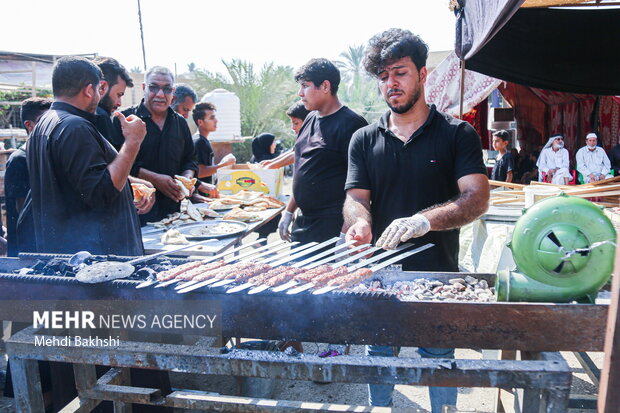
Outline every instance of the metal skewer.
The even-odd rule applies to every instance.
[[[311,253],[327,246],[336,242],[340,237],[335,237],[321,243],[309,243],[314,245],[309,248],[295,254],[293,254],[286,258],[272,263],[274,267],[307,255]],[[305,244],[308,245],[310,244]]]
[[[360,249],[367,248],[370,244],[365,244],[357,246],[348,249],[345,247],[357,241],[349,241],[348,243],[342,244],[322,253],[311,259],[303,261],[297,264],[308,264],[314,259],[327,255],[331,254],[333,252],[341,250],[344,247],[345,250],[332,256],[322,260],[315,263],[321,265],[324,263],[331,261],[336,258],[350,254]],[[295,280],[290,280],[288,282],[273,288],[272,292],[279,292],[284,291],[299,284],[299,282]],[[308,269],[313,268],[316,266],[312,265],[313,266],[303,267],[301,268]],[[296,268],[300,267],[297,265],[292,266]]]
[[[317,249],[322,248],[330,243],[336,242],[333,240],[329,240],[319,244],[316,242],[307,243],[280,254],[258,261],[264,264],[273,263],[269,264],[274,268],[299,256],[304,256]],[[211,285],[211,288],[214,288],[224,286],[236,282],[237,278],[227,278]],[[246,283],[243,285],[252,285],[254,284]],[[271,262],[275,260],[278,261]],[[282,259],[283,257],[287,258]]]
[[[264,238],[262,238],[257,240],[231,249],[223,252],[219,254],[209,257],[200,261],[201,265],[207,264],[216,261],[221,258],[225,256],[262,242],[267,240]],[[178,283],[180,280],[174,278],[163,282],[161,282],[154,288],[162,288],[172,284]],[[156,279],[152,280],[147,280],[139,284],[136,288],[144,288],[157,283]]]
[[[314,256],[302,261],[296,263],[292,265],[292,267],[301,268],[306,265],[314,261],[336,252],[349,246],[353,244],[358,241],[351,240],[337,246],[331,249],[322,252]]]
[[[339,262],[331,266],[334,269],[345,265],[356,260],[364,257],[370,253],[375,252],[381,248],[376,247],[372,247]],[[387,251],[378,255],[365,260],[366,264],[376,261],[384,257],[394,254],[412,246],[413,245],[408,243],[402,245],[395,249]],[[312,288],[316,286],[313,282],[309,282],[291,290],[287,291],[287,294],[292,295],[297,294]]]
[[[421,252],[434,246],[434,244],[430,243],[422,246],[395,256],[380,263],[370,268],[373,274],[377,271],[417,253]],[[338,289],[343,287],[340,285],[333,285],[324,287],[313,292],[313,295],[319,295],[324,294],[330,291]],[[365,266],[377,260],[370,259],[353,266],[350,269],[350,273]],[[384,253],[372,258],[380,258],[388,256]],[[392,252],[396,250],[392,250],[387,252]],[[362,282],[363,280],[359,281]]]
[[[225,261],[225,266],[235,261],[244,262],[249,261],[248,257],[252,256],[251,260],[257,259],[290,246],[298,244],[297,242],[289,243],[283,241],[272,244],[277,246],[265,251],[266,247],[271,247],[267,245],[249,253],[244,254]],[[179,292],[194,286],[200,284],[198,288],[212,284],[222,280],[222,278],[211,278],[211,279],[200,281],[192,280],[176,286],[175,289]],[[258,250],[264,250],[257,255],[255,254]],[[182,292],[185,293],[193,290],[194,289]],[[246,258],[245,260],[241,258]]]
[[[180,294],[184,294],[198,289],[213,284],[224,281],[229,281],[225,278],[210,278],[210,279],[201,281],[197,281],[193,280],[176,286],[175,289]],[[278,242],[276,247],[263,252],[256,256],[252,256],[252,261],[261,257],[271,254],[276,251],[286,248],[289,246],[300,244],[297,242],[293,242],[284,244],[284,242]],[[249,260],[239,260],[239,262],[244,262]],[[232,278],[231,281],[226,283],[234,282],[234,278]],[[227,262],[229,263],[235,260],[233,260]],[[269,248],[269,245],[264,246]],[[246,254],[243,254],[238,257],[240,257]]]
[[[318,244],[317,242],[310,242],[312,243],[303,244],[292,249],[276,255],[260,260],[260,262],[265,264],[269,263],[273,261],[278,261],[285,257],[287,257],[300,251],[303,251],[309,248]],[[277,264],[272,264],[273,267],[277,266]]]
[[[329,249],[323,252],[303,261],[308,263],[314,260],[347,247],[342,244]],[[255,286],[254,283],[247,282],[237,286],[236,286],[226,291],[227,294],[239,292]],[[282,291],[298,284],[296,281],[292,280],[284,284],[277,286],[272,290],[275,292]],[[322,248],[329,243],[334,242],[333,239],[324,242],[306,250],[299,254],[293,254],[301,256],[306,254],[313,250]],[[252,290],[252,294],[263,291],[269,288],[268,286],[264,285],[255,288],[256,291]],[[293,269],[298,267],[296,265],[292,265]],[[276,262],[271,265],[275,266]]]

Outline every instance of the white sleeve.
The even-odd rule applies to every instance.
[[[547,173],[550,168],[549,168],[547,160],[547,151],[543,149],[540,154],[537,164],[538,167],[541,172]]]
[[[568,171],[569,167],[569,157],[568,150],[564,149],[563,150],[561,157],[561,163],[560,168],[566,168]]]
[[[591,173],[586,164],[585,160],[584,151],[585,153],[584,148],[582,148],[577,151],[576,156],[577,169],[579,173],[580,173],[585,177],[589,175]]]

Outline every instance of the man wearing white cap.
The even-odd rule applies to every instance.
[[[560,135],[556,135],[551,137],[543,149],[537,162],[537,164],[539,171],[539,181],[543,181],[542,176],[544,172],[552,184],[560,184],[567,185],[571,177],[569,170],[569,153],[564,147],[564,138]]]
[[[577,169],[582,176],[584,183],[594,182],[613,177],[610,173],[611,163],[603,148],[597,146],[597,135],[594,133],[588,133],[586,137],[586,145],[578,150],[576,154]]]

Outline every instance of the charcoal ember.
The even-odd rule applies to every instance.
[[[479,288],[484,289],[488,289],[488,284],[486,280],[481,280],[475,285]]]
[[[473,285],[477,283],[478,281],[477,279],[469,275],[465,277],[465,282],[469,285]]]
[[[32,268],[21,268],[18,272],[19,275],[26,275],[30,274],[34,272],[34,269]]]
[[[299,356],[300,354],[295,348],[291,347],[287,347],[284,351],[283,353],[288,356]]]
[[[45,267],[47,263],[41,260],[38,260],[31,268],[36,271],[42,271]],[[21,271],[20,272],[21,274]]]
[[[383,288],[383,286],[380,280],[372,280],[370,284],[370,288],[379,289]]]
[[[174,266],[172,265],[157,264],[153,264],[151,265],[145,266],[140,269],[150,269],[157,273],[162,272],[168,270]]]
[[[157,271],[149,267],[145,267],[138,270],[134,273],[135,276],[140,279],[155,278],[157,274]]]
[[[466,281],[462,278],[453,278],[455,279],[450,279],[449,282],[451,284],[458,284],[456,283],[464,284],[465,282]]]
[[[466,286],[461,283],[455,283],[451,285],[458,291],[464,291],[466,288]]]

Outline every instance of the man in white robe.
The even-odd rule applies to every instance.
[[[567,185],[571,178],[569,170],[569,153],[564,147],[564,141],[562,135],[556,135],[551,137],[541,152],[537,164],[539,171],[539,181],[543,181],[543,173],[545,173],[548,181],[554,184],[558,184]]]
[[[586,137],[586,145],[578,150],[576,154],[577,169],[582,176],[584,183],[594,182],[613,177],[610,173],[611,165],[610,161],[603,148],[597,146],[597,135],[594,133],[589,133]]]

